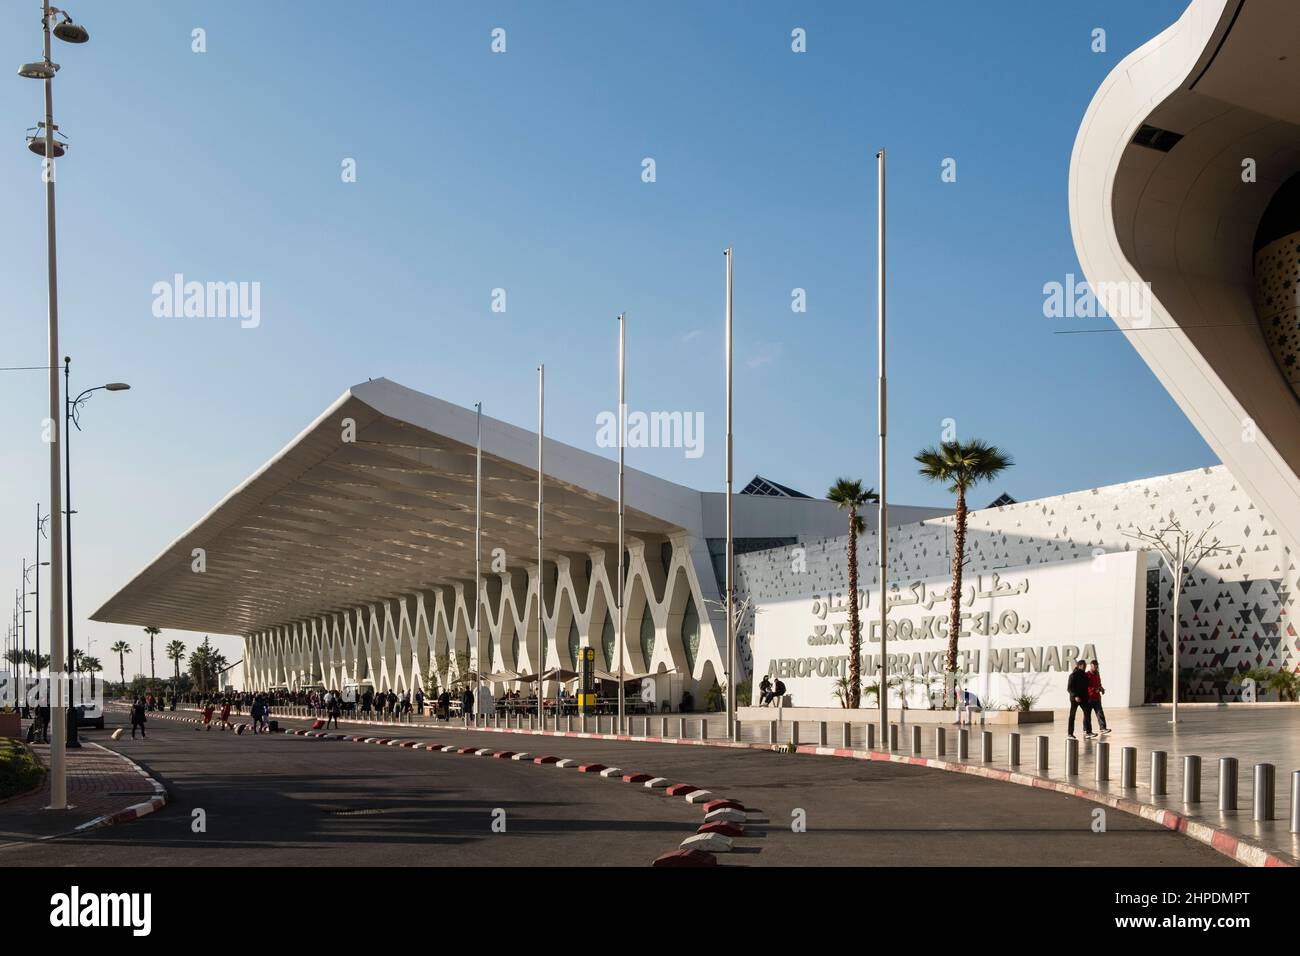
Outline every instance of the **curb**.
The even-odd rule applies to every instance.
[[[134,770],[148,781],[154,789],[154,795],[144,802],[135,804],[115,813],[103,815],[76,827],[71,832],[78,833],[132,821],[161,809],[168,801],[167,791],[160,782],[149,774],[134,761],[119,752],[90,741],[85,741],[82,746],[89,746],[112,753],[125,762]]]

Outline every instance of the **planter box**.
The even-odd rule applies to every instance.
[[[0,713],[0,737],[8,737],[22,739],[21,722],[19,712],[11,713]]]

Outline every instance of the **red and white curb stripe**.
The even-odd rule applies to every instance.
[[[132,821],[161,809],[168,801],[167,791],[160,782],[151,776],[134,761],[122,754],[89,741],[84,741],[83,746],[93,747],[113,754],[125,762],[136,772],[151,784],[155,794],[143,802],[135,804],[115,813],[102,815],[74,828],[74,832],[80,832]]]

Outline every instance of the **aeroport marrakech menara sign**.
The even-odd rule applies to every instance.
[[[969,575],[962,585],[958,639],[958,667],[963,685],[993,707],[1006,706],[1023,697],[1035,697],[1040,708],[1065,707],[1067,675],[1077,657],[1100,660],[1108,704],[1115,707],[1135,706],[1143,702],[1143,657],[1145,632],[1146,552],[1102,554],[1089,561],[1009,568]],[[846,595],[823,590],[806,599],[758,604],[752,640],[756,670],[784,681],[794,706],[834,707],[837,680],[848,677],[848,606]],[[928,707],[941,688],[949,631],[950,581],[933,579],[889,586],[885,662],[895,703],[906,697],[908,707]],[[874,683],[880,667],[879,589],[857,594],[864,637],[861,670],[865,684]]]

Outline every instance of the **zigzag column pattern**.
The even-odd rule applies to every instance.
[[[482,592],[480,644],[473,648],[472,581],[430,589],[284,623],[246,635],[246,682],[251,689],[318,684],[338,688],[349,682],[369,682],[378,690],[415,690],[432,674],[441,689],[466,671],[531,673],[551,667],[577,669],[572,645],[596,648],[598,667],[615,673],[619,665],[608,640],[617,622],[613,598],[616,569],[609,551],[595,547],[585,557],[563,556],[545,565],[545,661],[537,661],[536,564],[485,575]],[[717,588],[702,589],[697,571],[708,568],[706,549],[683,534],[673,537],[667,566],[659,554],[647,554],[647,540],[629,536],[624,666],[627,673],[677,672],[698,701],[715,681],[722,684],[722,629],[706,602],[717,601]]]

